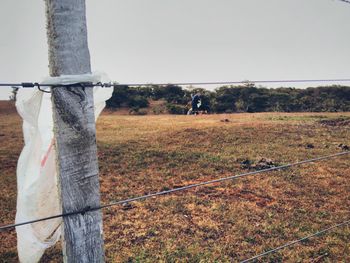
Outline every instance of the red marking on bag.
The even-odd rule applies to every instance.
[[[51,151],[54,144],[54,140],[53,139],[44,157],[41,162],[41,167],[44,167],[47,161],[49,155]]]

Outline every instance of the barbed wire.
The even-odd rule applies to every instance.
[[[232,81],[225,81],[203,82],[185,82],[163,83],[120,83],[116,82],[100,83],[102,82],[94,83],[80,83],[87,87],[93,87],[97,86],[104,87],[115,87],[124,86],[141,87],[145,86],[149,87],[156,86],[167,86],[171,85],[182,86],[210,85],[223,85],[246,84],[256,84],[289,83],[306,83],[329,82],[350,82],[350,78],[342,78],[340,79],[300,79],[278,80],[254,80]],[[79,83],[72,84],[68,85],[50,84],[41,83],[35,82],[22,82],[20,83],[0,83],[0,87],[20,87],[24,88],[45,87],[53,87],[70,86],[79,85]]]
[[[350,153],[350,151],[347,151],[334,154],[301,161],[284,165],[269,168],[250,172],[231,176],[208,181],[189,185],[181,187],[163,191],[141,196],[118,201],[113,202],[103,205],[96,207],[87,207],[84,209],[77,211],[65,213],[33,220],[13,224],[5,225],[0,227],[0,231],[11,229],[20,226],[39,222],[53,219],[63,217],[81,214],[83,215],[86,213],[114,206],[126,204],[132,202],[144,200],[149,198],[168,194],[186,190],[197,187],[236,179],[247,176],[252,175],[273,171],[285,169],[290,167],[297,166],[308,163],[317,162],[328,159],[346,155]]]
[[[350,220],[348,220],[343,222],[327,228],[312,234],[304,237],[287,243],[283,245],[267,251],[257,255],[245,260],[244,260],[239,263],[244,263],[251,262],[259,258],[266,256],[270,254],[275,253],[280,250],[294,245],[312,238],[318,236],[319,236],[336,228],[338,228],[349,224],[350,222]]]

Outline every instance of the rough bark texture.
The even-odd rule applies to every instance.
[[[80,210],[90,207],[100,206],[100,200],[95,125],[92,88],[74,87],[68,88],[58,87],[51,90],[54,110],[54,117],[57,159],[63,213]],[[46,0],[47,29],[49,50],[49,66],[51,76],[91,73],[90,58],[87,42],[87,35],[85,11],[85,0]],[[63,245],[64,258],[66,262],[104,262],[102,227],[102,216],[100,211],[95,211],[64,218]]]

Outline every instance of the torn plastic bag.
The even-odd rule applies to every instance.
[[[19,158],[17,168],[17,206],[16,223],[18,223],[49,216],[60,214],[61,210],[57,180],[55,149],[54,145],[51,94],[42,92],[36,89],[20,89],[17,96],[16,107],[18,112],[23,120],[23,125],[24,147]],[[60,239],[62,218],[59,218],[16,227],[18,252],[20,262],[27,263],[38,262],[46,249],[54,245]],[[56,85],[62,84],[67,85],[82,82],[108,82],[104,74],[98,73],[93,74],[75,75],[68,75],[57,77],[47,78],[41,83]],[[94,97],[95,119],[97,118],[105,106],[105,101],[111,97],[113,89],[108,88],[94,87]]]

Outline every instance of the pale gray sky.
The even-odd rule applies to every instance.
[[[89,45],[93,70],[105,71],[111,79],[121,83],[140,82],[167,82],[249,80],[260,79],[283,79],[350,78],[350,5],[337,0],[142,0],[87,0],[87,12]],[[10,82],[39,81],[48,74],[47,45],[45,27],[44,0],[1,0],[0,19],[0,82]],[[7,99],[8,93],[1,89],[0,99]]]

